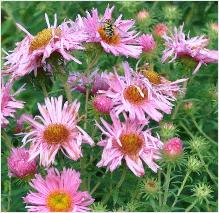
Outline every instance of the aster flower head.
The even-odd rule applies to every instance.
[[[142,78],[142,75],[135,72],[129,66],[127,62],[123,63],[123,68],[125,72],[125,76],[119,76],[115,69],[115,74],[112,73],[108,75],[108,83],[110,87],[107,91],[98,91],[113,100],[114,105],[114,109],[117,116],[123,112],[128,112],[130,119],[136,119],[142,120],[147,119],[148,116],[156,121],[160,121],[163,116],[160,111],[170,114],[173,105],[169,102],[168,97],[160,93],[157,93],[153,88],[150,82],[146,78]]]
[[[163,152],[164,154],[168,159],[173,161],[177,159],[182,155],[183,151],[183,144],[181,140],[182,139],[180,139],[176,137],[170,139],[164,144],[163,148]]]
[[[193,72],[194,75],[199,69],[200,69],[201,65],[211,63],[217,63],[218,59],[218,51],[214,50],[210,50],[205,47],[208,45],[208,39],[203,36],[198,36],[190,38],[189,33],[186,38],[186,36],[183,32],[183,25],[182,25],[178,28],[180,29],[175,28],[174,33],[169,36],[165,34],[163,37],[164,41],[165,39],[165,44],[166,48],[163,53],[162,60],[163,62],[167,60],[169,60],[169,58],[173,56],[173,57],[169,62],[169,63],[173,62],[176,58],[188,58],[195,62],[196,66]]]
[[[11,74],[15,77],[20,77],[25,75],[29,73],[34,70],[36,73],[37,68],[41,67],[46,66],[46,61],[54,52],[58,53],[66,60],[72,60],[78,63],[82,63],[70,54],[67,52],[78,49],[80,50],[84,49],[81,44],[86,38],[86,37],[83,31],[79,29],[77,23],[71,23],[71,26],[65,22],[58,26],[57,23],[57,17],[55,13],[54,20],[54,25],[50,25],[49,20],[47,14],[45,14],[47,28],[46,28],[39,32],[34,36],[29,33],[26,29],[19,24],[17,24],[17,27],[27,34],[24,39],[20,42],[16,43],[16,48],[9,54],[5,57],[6,61],[4,65],[5,65],[6,69],[5,74]]]
[[[14,115],[17,109],[21,109],[24,107],[24,103],[25,102],[16,100],[14,97],[22,91],[24,90],[24,86],[23,86],[13,94],[10,94],[13,84],[13,79],[9,80],[4,86],[3,80],[1,78],[1,123],[2,127],[6,127],[7,126],[9,122],[7,119],[7,117],[14,117]]]
[[[102,71],[100,75],[98,72],[100,70],[96,69],[88,76],[85,76],[83,73],[75,72],[69,75],[68,80],[68,82],[72,90],[76,90],[82,93],[86,93],[86,89],[87,85],[91,85],[91,92],[94,96],[100,90],[107,90],[109,87],[107,83],[107,73]]]
[[[8,159],[9,176],[14,176],[23,179],[33,176],[36,172],[37,168],[36,160],[28,161],[29,157],[29,152],[27,149],[23,148],[12,148],[12,150]]]
[[[111,99],[105,96],[101,95],[98,95],[94,97],[93,104],[94,109],[98,112],[106,114],[109,114],[113,107],[113,103]]]
[[[110,53],[117,56],[122,55],[129,57],[137,58],[140,56],[142,47],[137,44],[135,39],[137,35],[135,30],[131,30],[134,24],[134,20],[122,20],[122,14],[114,21],[112,19],[112,13],[114,9],[114,6],[110,8],[109,5],[106,9],[104,14],[102,18],[99,17],[97,9],[92,10],[91,15],[87,10],[87,17],[82,19],[83,21],[84,28],[88,36],[87,42],[91,42],[98,43],[102,46],[105,52]]]
[[[163,23],[159,23],[157,24],[156,24],[154,28],[154,32],[156,36],[161,37],[165,34],[167,33],[168,29],[168,27]]]
[[[56,154],[60,150],[68,157],[73,160],[76,160],[82,156],[81,145],[83,143],[87,143],[93,146],[94,142],[93,141],[84,130],[77,126],[78,118],[77,118],[80,105],[76,100],[71,104],[67,102],[63,103],[63,97],[59,96],[58,98],[45,98],[45,105],[38,104],[38,108],[42,116],[37,116],[33,119],[26,117],[26,121],[30,123],[32,127],[32,131],[23,134],[25,135],[22,141],[25,145],[26,143],[30,143],[30,160],[34,159],[38,154],[40,157],[40,163],[44,166],[48,166],[54,162]]]
[[[170,99],[168,100],[174,101],[176,100],[176,96],[180,93],[184,93],[183,89],[181,87],[181,83],[182,83],[188,80],[187,78],[177,80],[172,82],[167,79],[149,67],[148,64],[146,64],[139,68],[139,72],[143,75],[143,77],[147,78],[150,83],[152,84],[153,88],[153,90],[166,96]]]
[[[144,9],[138,12],[136,17],[137,21],[145,21],[148,17],[149,19],[150,15],[148,11]]]
[[[156,43],[152,35],[150,34],[145,34],[141,35],[138,39],[139,43],[142,47],[143,52],[149,52],[153,51],[156,47]]]
[[[103,126],[97,123],[97,125],[102,132],[106,137],[106,138],[99,142],[98,145],[104,147],[101,161],[96,165],[99,167],[107,167],[111,172],[121,165],[123,157],[125,159],[126,163],[129,168],[136,176],[140,176],[144,175],[144,168],[142,163],[142,159],[146,163],[149,168],[155,172],[156,172],[159,167],[154,161],[155,160],[160,159],[159,151],[162,146],[162,142],[157,138],[152,136],[150,130],[142,130],[149,121],[145,120],[144,123],[137,120],[130,120],[124,113],[125,122],[121,122],[111,111],[112,124],[107,123],[104,119],[100,118]]]
[[[31,180],[30,185],[36,192],[29,192],[25,198],[24,196],[24,201],[27,205],[26,208],[31,212],[86,212],[90,210],[88,207],[90,205],[95,201],[85,190],[84,192],[78,191],[80,184],[81,184],[80,173],[74,170],[70,169],[64,169],[60,172],[54,168],[50,168],[47,172],[47,176],[43,178],[41,175],[37,174],[34,179]]]

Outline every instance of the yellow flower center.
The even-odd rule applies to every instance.
[[[152,70],[144,70],[143,73],[144,76],[152,83],[156,85],[161,84],[161,79],[160,75],[156,72]]]
[[[61,144],[67,141],[70,134],[69,130],[63,125],[61,124],[50,124],[46,129],[43,134],[43,137],[45,141],[49,144],[53,144],[53,145],[57,144]]]
[[[127,154],[131,156],[136,156],[140,150],[143,144],[143,140],[138,134],[134,133],[129,133],[131,134],[124,134],[120,136],[120,140],[122,145],[121,149],[124,154]]]
[[[68,212],[72,210],[72,201],[71,197],[68,193],[64,192],[63,192],[57,191],[59,192],[53,192],[48,196],[47,201],[47,205],[50,211],[53,212]]]
[[[99,33],[101,38],[107,43],[111,45],[116,45],[120,43],[120,38],[119,34],[115,33],[115,32],[114,28],[112,32],[111,33],[113,34],[109,35],[109,33],[103,28],[105,27],[100,27],[98,30]]]
[[[141,88],[135,85],[131,85],[129,86],[125,89],[124,94],[125,99],[129,101],[129,102],[133,104],[137,104],[141,103],[146,100],[147,100],[148,96],[148,92],[146,88],[141,89]]]
[[[50,41],[52,38],[52,34],[53,30],[54,30],[55,35],[59,36],[61,33],[61,29],[58,28],[56,29],[55,30],[51,28],[46,28],[48,29],[44,29],[38,33],[37,34],[33,39],[31,42],[29,49],[31,51],[33,51],[41,48],[46,46]]]

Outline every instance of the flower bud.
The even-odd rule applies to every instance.
[[[195,156],[190,156],[187,163],[187,169],[191,171],[192,172],[199,172],[200,168],[201,170],[202,164]]]
[[[10,176],[14,176],[23,179],[25,179],[35,174],[37,169],[37,165],[35,160],[29,161],[29,152],[27,149],[23,148],[12,148],[12,150],[10,155],[8,158],[8,162],[9,174]]]
[[[207,151],[208,147],[208,145],[205,139],[206,138],[199,137],[195,137],[189,142],[191,143],[189,143],[192,150],[192,151],[196,152],[200,152],[200,153],[204,151]]]
[[[165,6],[163,10],[165,18],[170,21],[174,21],[175,19],[175,22],[178,18],[178,20],[180,19],[182,15],[181,11],[179,11],[179,10],[176,6],[172,6],[168,5],[169,6]]]
[[[144,34],[138,38],[138,41],[141,46],[142,46],[142,50],[145,52],[150,52],[152,51],[156,48],[156,44],[152,35],[150,34]]]
[[[204,199],[205,201],[212,197],[211,194],[213,192],[210,186],[204,183],[199,183],[199,184],[195,186],[192,190],[194,193],[193,197],[194,196],[197,197],[200,202],[202,202]]]
[[[188,111],[192,109],[193,105],[194,104],[190,101],[185,103],[184,103],[183,107],[185,111]]]
[[[100,202],[95,203],[97,202],[94,203],[92,204],[91,209],[95,212],[107,212],[107,206]]]
[[[136,20],[139,21],[144,21],[148,18],[149,18],[150,15],[149,14],[147,10],[143,9],[144,10],[139,11],[136,17]]]
[[[96,111],[101,113],[108,114],[109,114],[111,110],[113,107],[113,103],[111,99],[103,95],[99,95],[95,97],[93,101],[93,106]]]
[[[157,23],[159,24],[155,25],[154,30],[155,35],[159,36],[157,37],[162,37],[163,35],[167,33],[168,28],[165,24],[161,23]]]
[[[174,127],[173,123],[167,122],[165,123],[163,123],[161,124],[160,135],[163,141],[165,141],[173,137],[175,136],[173,135],[175,135],[177,131],[175,125]]]
[[[218,32],[218,23],[212,23],[211,25],[211,29],[217,32]]]
[[[144,179],[140,186],[140,193],[144,195],[142,196],[148,199],[150,197],[154,197],[154,199],[157,195],[159,191],[159,185],[156,179],[152,178],[148,178]]]
[[[174,138],[173,138],[169,140],[164,144],[163,148],[163,152],[166,158],[170,160],[174,160],[173,161],[179,158],[183,152],[183,144],[181,140],[182,139],[180,139],[176,137]]]

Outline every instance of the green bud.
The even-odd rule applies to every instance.
[[[208,143],[206,142],[205,138],[201,137],[196,137],[192,139],[189,144],[190,144],[190,149],[191,147],[192,151],[197,152],[201,152],[206,151],[208,147]]]
[[[166,122],[164,123],[163,123],[159,126],[161,127],[160,131],[160,135],[163,141],[167,141],[168,139],[173,138],[176,134],[177,130],[175,126],[172,124],[174,123]]]
[[[209,200],[207,199],[212,198],[211,193],[213,192],[211,187],[208,185],[204,183],[199,183],[199,184],[195,186],[192,190],[194,192],[193,196],[195,196],[201,203],[204,200]]]
[[[202,163],[194,156],[190,156],[187,163],[187,167],[189,171],[194,172],[198,172],[202,166]]]

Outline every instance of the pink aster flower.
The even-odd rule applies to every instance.
[[[173,101],[175,101],[178,93],[182,93],[186,92],[181,88],[181,83],[182,83],[188,80],[189,79],[179,79],[175,81],[172,82],[168,80],[164,77],[160,75],[156,72],[147,67],[147,65],[140,68],[139,69],[141,74],[149,80],[153,87],[153,90],[164,95],[168,97],[168,100]]]
[[[37,165],[35,160],[29,161],[28,162],[29,156],[29,152],[27,149],[23,148],[12,148],[12,150],[10,155],[8,158],[9,176],[15,176],[20,178],[24,178],[29,177],[35,174],[37,169]]]
[[[181,140],[179,138],[175,137],[176,138],[173,138],[169,140],[164,144],[163,148],[163,152],[169,159],[173,159],[173,160],[177,158],[182,154],[183,150],[183,144]]]
[[[155,91],[150,83],[147,78],[142,78],[142,75],[135,72],[129,66],[127,62],[123,63],[123,68],[125,72],[125,76],[119,76],[115,70],[115,74],[109,74],[108,81],[110,88],[106,91],[99,91],[99,92],[112,99],[114,105],[114,109],[117,116],[124,111],[129,113],[129,117],[132,119],[138,118],[136,119],[142,120],[147,119],[146,114],[156,121],[160,121],[163,117],[160,111],[167,113],[171,113],[172,103],[168,101],[168,97],[162,94]]]
[[[98,112],[106,114],[109,114],[113,107],[113,103],[111,99],[105,96],[101,95],[98,95],[94,97],[93,104],[94,109]]]
[[[54,168],[50,168],[47,172],[48,172],[47,176],[44,179],[40,174],[35,175],[35,178],[31,180],[30,185],[36,192],[32,192],[28,193],[26,197],[24,197],[24,201],[27,205],[26,207],[29,212],[86,212],[90,210],[88,207],[90,205],[95,201],[86,191],[82,192],[83,191],[78,191],[80,184],[81,184],[80,173],[74,170],[70,169],[65,169],[61,172]]]
[[[159,36],[157,37],[162,37],[163,35],[167,33],[168,29],[168,27],[163,23],[157,23],[159,24],[155,25],[154,30],[155,35]]]
[[[186,39],[186,35],[183,32],[183,24],[179,29],[175,28],[174,30],[174,34],[170,35],[171,36],[164,35],[163,37],[165,41],[165,44],[166,48],[163,53],[162,62],[166,61],[169,57],[173,56],[173,57],[169,62],[169,63],[173,62],[176,58],[181,57],[186,57],[190,58],[196,62],[197,62],[197,65],[193,73],[194,74],[198,71],[202,64],[213,63],[217,63],[218,59],[218,51],[214,50],[210,50],[205,48],[208,44],[208,39],[203,36],[199,36],[190,38],[189,33]]]
[[[82,93],[86,93],[86,86],[90,84],[91,86],[91,92],[94,96],[98,91],[99,90],[106,90],[110,87],[109,86],[107,83],[107,74],[106,72],[102,72],[101,74],[98,73],[98,69],[95,69],[87,78],[83,73],[75,72],[69,75],[68,82],[72,89],[75,90],[79,91]]]
[[[83,22],[84,28],[88,35],[87,42],[92,42],[99,43],[107,53],[111,53],[116,56],[120,55],[124,55],[127,57],[131,57],[138,58],[141,53],[141,46],[138,45],[135,38],[137,37],[136,31],[130,29],[134,26],[134,20],[122,20],[122,14],[113,23],[112,18],[112,14],[114,7],[110,8],[109,9],[109,5],[106,9],[104,14],[102,18],[99,18],[97,9],[93,9],[91,14],[87,11],[87,17],[83,18]]]
[[[60,150],[68,157],[73,160],[76,160],[82,156],[81,147],[82,143],[94,144],[93,140],[89,137],[87,133],[78,126],[77,127],[78,118],[77,118],[80,105],[76,100],[70,105],[67,101],[63,104],[63,97],[59,96],[58,98],[45,98],[45,105],[38,104],[38,108],[42,116],[37,116],[33,119],[26,117],[26,121],[32,125],[32,131],[23,134],[25,135],[22,141],[25,145],[26,143],[30,143],[30,160],[34,159],[38,154],[40,157],[40,163],[44,166],[48,166],[54,162],[56,154]]]
[[[1,123],[2,127],[6,127],[7,126],[9,122],[7,119],[7,117],[14,117],[14,113],[15,113],[17,109],[21,109],[24,107],[24,103],[25,102],[16,100],[14,97],[22,91],[24,90],[24,86],[21,87],[18,91],[13,94],[10,94],[11,89],[13,85],[13,81],[11,78],[4,86],[3,81],[2,79],[1,82],[1,119]]]
[[[150,34],[144,34],[138,38],[138,41],[141,46],[142,46],[143,50],[143,52],[148,52],[153,51],[156,47],[156,42],[154,40],[153,36]]]
[[[111,125],[101,118],[103,126],[97,124],[97,125],[106,137],[106,138],[99,142],[98,145],[104,147],[101,161],[96,165],[99,167],[106,166],[111,172],[121,165],[123,157],[125,159],[126,163],[129,168],[136,176],[140,176],[144,175],[144,168],[142,163],[142,159],[146,163],[149,168],[156,172],[159,167],[154,161],[155,160],[160,159],[159,151],[162,146],[162,142],[157,138],[152,136],[150,130],[142,130],[148,122],[148,119],[143,122],[139,122],[138,120],[129,120],[124,113],[125,122],[121,122],[112,112],[111,117],[113,124]]]
[[[16,48],[9,54],[5,57],[6,61],[5,64],[6,70],[5,74],[11,74],[16,77],[24,76],[34,70],[36,72],[38,67],[42,67],[46,65],[46,60],[50,57],[52,53],[56,52],[60,54],[64,59],[68,60],[72,60],[78,63],[82,63],[70,54],[67,52],[77,49],[84,49],[81,44],[86,38],[86,37],[83,31],[78,29],[77,23],[74,23],[74,27],[70,27],[65,22],[57,27],[57,18],[55,14],[54,21],[54,25],[52,26],[50,25],[47,14],[45,14],[47,28],[43,29],[42,31],[38,32],[36,36],[31,35],[26,29],[19,24],[16,26],[27,34],[25,38],[20,42],[16,43]]]

